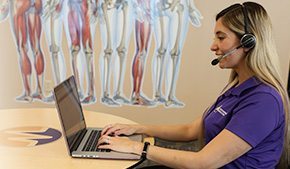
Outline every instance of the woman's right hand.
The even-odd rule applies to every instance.
[[[134,125],[124,124],[120,124],[116,123],[118,124],[110,124],[104,127],[102,131],[101,135],[116,135],[114,136],[123,135],[131,135],[137,132],[141,127],[140,125]]]

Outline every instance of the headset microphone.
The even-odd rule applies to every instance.
[[[237,50],[243,46],[244,45],[240,45],[235,48],[229,51],[223,55],[213,60],[212,60],[211,64],[214,66],[218,64],[220,61],[221,60],[226,57],[232,54],[237,51]]]

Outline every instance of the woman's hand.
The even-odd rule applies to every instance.
[[[120,124],[111,124],[106,126],[105,126],[102,131],[101,136],[106,135],[113,135],[118,136],[122,134],[125,135],[131,135],[135,133],[141,128],[140,125],[136,125]]]
[[[117,136],[113,137],[107,135],[103,135],[99,140],[97,146],[100,149],[109,149],[120,152],[128,153],[132,153],[136,154],[141,155],[143,144],[140,142],[133,141],[131,140],[127,137],[121,137]]]

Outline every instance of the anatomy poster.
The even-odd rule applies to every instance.
[[[54,85],[59,84],[71,74],[75,76],[80,100],[84,105],[100,103],[108,107],[133,106],[155,107],[160,106],[168,108],[183,108],[187,104],[178,96],[178,85],[184,44],[189,29],[199,29],[202,25],[203,16],[193,0],[45,0],[2,0],[0,6],[0,22],[9,22],[17,51],[19,68],[19,77],[22,82],[22,93],[15,97],[17,101],[29,103],[35,101],[50,103],[54,101],[52,92],[45,92],[44,80],[47,72],[51,72]],[[145,74],[151,74],[151,91],[144,92]],[[95,88],[98,83],[101,88]],[[64,50],[69,51],[66,56]],[[47,59],[51,67],[47,66]],[[41,43],[44,38],[46,43]],[[44,48],[49,52],[43,52]]]

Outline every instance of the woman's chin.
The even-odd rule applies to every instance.
[[[226,68],[224,64],[223,63],[219,63],[219,66],[221,69],[225,69]]]
[[[233,68],[221,63],[220,65],[219,63],[219,67],[222,69],[229,69]]]

